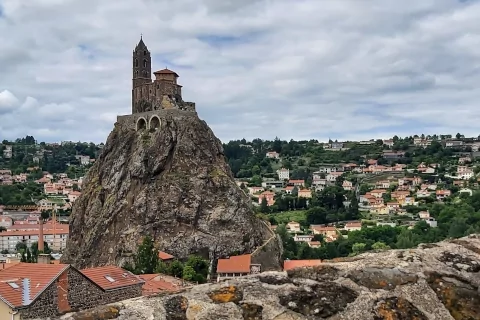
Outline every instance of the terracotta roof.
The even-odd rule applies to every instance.
[[[284,271],[292,270],[293,269],[303,267],[308,267],[321,265],[321,260],[285,260],[284,263]]]
[[[21,230],[5,231],[0,233],[0,237],[11,236],[25,236],[38,235],[39,233],[39,229],[35,229],[31,230],[26,230],[28,231]],[[57,229],[55,233],[56,235],[65,234],[69,234],[68,230],[61,229]],[[48,229],[43,231],[44,236],[45,235],[53,235],[53,229]],[[23,224],[23,226],[27,225],[28,224]]]
[[[233,256],[227,259],[218,259],[217,269],[217,273],[250,273],[251,257],[250,253],[245,255]]]
[[[346,223],[345,227],[349,228],[350,227],[362,227],[362,222],[348,222],[350,223]]]
[[[24,306],[22,299],[23,285],[22,280],[27,277],[30,281],[30,297],[32,302],[56,279],[66,270],[70,267],[70,265],[64,264],[42,264],[18,263],[0,272],[0,298],[5,302],[12,307],[19,307]],[[8,283],[14,283],[14,286],[19,288],[14,288]]]
[[[313,229],[317,230],[318,231],[336,231],[336,229],[337,228],[328,226],[326,227],[314,227]]]
[[[158,256],[161,260],[167,260],[174,259],[174,256],[162,251],[159,251]]]
[[[143,275],[139,275],[140,278],[145,281],[144,285],[142,287],[142,291],[143,295],[149,295],[158,293],[163,291],[167,291],[174,292],[180,290],[181,286],[172,282],[164,280],[161,274],[147,274]]]
[[[142,279],[128,271],[116,266],[105,266],[99,267],[91,268],[80,270],[81,273],[104,290],[114,289],[127,286],[139,284],[144,282]]]
[[[168,69],[169,68],[167,68],[154,72],[154,74],[173,74],[177,77],[179,77],[177,73],[173,71]]]
[[[298,180],[292,179],[288,181],[290,182],[288,183],[302,183],[302,184],[306,182],[304,180],[296,179]]]

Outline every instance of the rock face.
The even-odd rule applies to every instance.
[[[447,241],[410,250],[394,250],[376,253],[367,253],[338,262],[327,262],[317,267],[301,268],[286,272],[267,272],[221,283],[196,286],[180,294],[133,299],[87,312],[65,315],[60,319],[71,320],[99,319],[138,320],[210,320],[233,319],[256,320],[302,320],[306,319],[359,320],[471,320],[480,319],[480,274],[476,267],[480,265],[480,234],[456,240]]]
[[[250,253],[270,239],[268,246],[270,254],[262,259],[269,261],[272,268],[280,267],[281,244],[266,224],[254,216],[250,201],[234,182],[230,169],[225,160],[221,143],[214,135],[208,125],[195,114],[172,109],[159,112],[161,124],[157,130],[145,130],[136,131],[118,122],[109,136],[101,154],[87,175],[83,184],[81,197],[76,200],[73,210],[69,238],[66,251],[61,262],[72,264],[80,268],[110,264],[121,265],[132,256],[145,235],[152,235],[160,249],[180,258],[186,258],[189,254],[196,253],[211,259],[233,254]]]

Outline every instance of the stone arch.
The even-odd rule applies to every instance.
[[[137,131],[146,129],[147,127],[147,122],[145,118],[141,117],[139,118],[138,119],[136,125],[136,129]]]
[[[161,125],[161,121],[158,116],[155,115],[151,117],[149,123],[149,128],[152,129],[157,130],[159,129]]]

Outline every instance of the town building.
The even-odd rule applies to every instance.
[[[280,158],[280,154],[274,151],[270,151],[266,153],[266,157],[272,159],[278,159]]]
[[[294,237],[294,241],[297,242],[308,242],[313,241],[311,240],[315,237],[312,235],[295,235]]]
[[[3,151],[3,158],[8,159],[12,158],[13,154],[13,146],[11,145],[5,145],[5,149]]]
[[[345,180],[344,180],[342,184],[343,189],[347,191],[350,191],[354,189],[353,184],[351,181]]]
[[[217,267],[216,271],[217,275],[217,282],[228,279],[244,276],[251,274],[256,274],[261,272],[261,264],[252,264],[251,258],[251,254],[243,254],[245,255],[234,256],[224,259],[218,259]]]
[[[288,181],[288,185],[290,185],[298,187],[305,187],[305,180],[296,179],[292,179]]]
[[[132,274],[116,266],[112,266],[81,270],[80,271],[68,264],[32,263],[17,263],[0,272],[0,319],[12,319],[17,320],[43,318],[53,318],[70,311],[83,310],[102,305],[140,296],[142,291],[143,280]]]
[[[355,221],[353,222],[347,222],[344,227],[344,230],[349,231],[347,232],[354,231],[358,231],[362,229],[362,222],[359,222]]]
[[[276,194],[270,191],[265,191],[261,193],[258,198],[258,203],[261,204],[264,198],[266,200],[267,204],[267,206],[270,206],[274,204],[275,202],[274,198]]]
[[[25,243],[29,248],[34,242],[38,242],[40,233],[40,224],[15,224],[6,229],[8,230],[0,233],[0,250],[6,250],[10,252],[16,252],[16,245],[20,242]],[[48,223],[43,225],[43,238],[45,243],[48,243],[49,248],[56,251],[65,249],[69,233],[69,224],[58,224]]]
[[[290,178],[290,170],[285,168],[282,168],[277,170],[278,179],[281,180],[289,180]]]
[[[298,192],[298,197],[301,198],[308,198],[306,199],[312,198],[312,193],[310,189],[300,189]]]
[[[300,223],[293,221],[291,221],[287,223],[286,226],[287,231],[291,232],[292,233],[298,233],[302,232]]]
[[[322,173],[327,174],[333,172],[341,171],[337,166],[333,165],[323,165],[321,166],[320,166],[318,171],[314,172],[317,173]]]

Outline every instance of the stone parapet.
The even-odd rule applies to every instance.
[[[185,103],[187,110],[171,109],[165,109],[136,113],[129,115],[125,115],[117,116],[117,122],[119,125],[129,127],[127,128],[137,130],[146,129],[155,129],[160,127],[167,119],[172,118],[178,118],[188,116],[198,116],[195,110],[195,103],[189,102]]]

